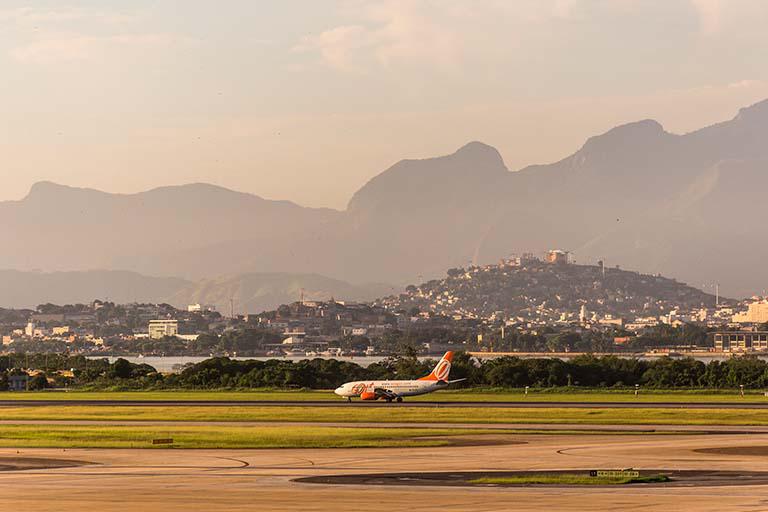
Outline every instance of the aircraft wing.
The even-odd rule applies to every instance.
[[[460,382],[465,381],[468,379],[466,378],[460,378],[462,379],[450,380],[446,382],[449,384],[457,383]]]

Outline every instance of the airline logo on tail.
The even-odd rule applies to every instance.
[[[453,352],[449,350],[441,359],[429,375],[418,380],[441,381],[447,381],[451,367],[451,363],[453,356]]]

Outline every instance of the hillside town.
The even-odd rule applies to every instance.
[[[0,331],[4,352],[65,352],[74,354],[149,355],[216,355],[325,357],[387,354],[405,342],[426,353],[435,353],[452,346],[475,352],[593,352],[694,349],[723,352],[768,351],[768,300],[756,297],[741,301],[721,298],[667,278],[598,265],[576,265],[565,251],[551,250],[542,259],[529,254],[504,260],[498,264],[449,270],[446,278],[408,286],[404,293],[367,303],[330,299],[323,301],[300,300],[266,312],[224,316],[210,305],[192,304],[182,310],[167,304],[119,304],[97,300],[85,305],[40,305],[34,310],[0,310]],[[696,336],[675,335],[696,328]]]
[[[502,261],[500,264],[449,270],[447,278],[431,281],[419,286],[408,286],[404,294],[385,298],[375,302],[390,310],[416,307],[456,319],[501,320],[508,326],[538,329],[549,327],[575,326],[596,329],[613,326],[638,334],[646,328],[664,324],[679,326],[686,323],[698,323],[712,328],[730,323],[752,323],[758,308],[738,314],[751,300],[741,304],[729,299],[724,299],[659,275],[648,275],[607,267],[601,261],[596,265],[577,265],[570,262],[568,252],[552,249],[542,260],[530,254]]]

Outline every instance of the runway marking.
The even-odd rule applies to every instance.
[[[233,468],[226,468],[229,469],[240,469],[249,467],[251,465],[246,461],[244,461],[239,459],[223,457],[216,457],[217,459],[224,460],[232,461],[241,464],[239,467]]]

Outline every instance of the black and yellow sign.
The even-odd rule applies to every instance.
[[[589,472],[591,477],[616,478],[636,478],[640,476],[639,471],[631,470],[593,470]]]
[[[159,439],[153,439],[152,442],[153,445],[169,444],[173,444],[173,439],[171,438],[163,438]]]

